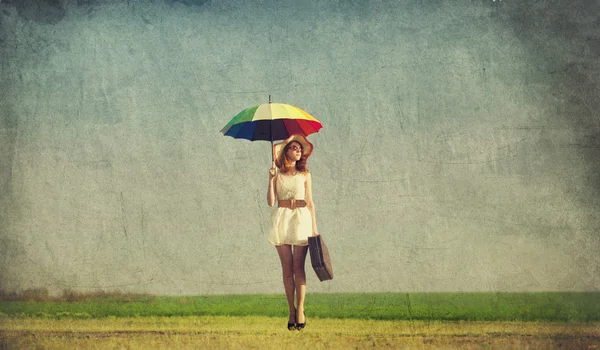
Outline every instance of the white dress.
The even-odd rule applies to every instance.
[[[268,240],[272,244],[276,246],[286,244],[304,246],[308,245],[308,237],[312,235],[312,217],[308,207],[302,207],[293,209],[278,207],[276,202],[272,210],[271,221],[271,229]],[[277,192],[276,194],[277,200],[287,200],[293,198],[297,200],[305,200],[305,187],[306,175],[299,172],[292,176],[288,176],[281,174],[278,170],[277,174],[276,187]]]

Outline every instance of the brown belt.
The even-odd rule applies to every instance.
[[[301,207],[306,207],[306,201],[304,200],[288,199],[290,200],[279,200],[278,203],[278,207],[282,207],[286,208],[293,209]]]

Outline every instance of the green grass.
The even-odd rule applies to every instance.
[[[312,317],[327,318],[393,320],[455,320],[478,321],[516,321],[595,322],[600,321],[600,293],[556,293],[353,293],[331,294],[308,294],[306,300],[306,310]],[[287,305],[283,294],[269,295],[178,296],[122,295],[80,296],[72,301],[0,301],[0,318],[47,318],[51,319],[72,318],[139,317],[152,316],[258,316],[287,317]]]
[[[600,323],[554,322],[493,322],[337,319],[314,318],[307,314],[307,327],[300,332],[287,330],[287,317],[237,316],[137,317],[131,318],[71,319],[7,318],[0,322],[0,348],[53,349],[219,349],[360,349],[366,348],[431,349],[598,349],[600,345]]]

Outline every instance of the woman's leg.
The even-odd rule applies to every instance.
[[[294,298],[295,286],[293,272],[293,261],[292,250],[291,245],[282,245],[280,246],[276,246],[281,262],[283,275],[283,282],[286,296],[289,307],[289,312],[290,314],[288,323],[295,323],[296,312],[294,306]]]
[[[297,319],[298,323],[305,323],[304,309],[304,305],[306,286],[305,261],[308,249],[308,246],[294,246],[293,251],[293,268],[295,280],[296,295],[297,303]]]

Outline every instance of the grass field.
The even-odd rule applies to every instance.
[[[80,348],[102,349],[107,348],[291,348],[402,348],[501,349],[508,348],[555,349],[600,349],[600,293],[441,293],[313,294],[307,295],[307,326],[304,330],[291,332],[286,329],[287,306],[283,295],[242,295],[177,297],[117,294],[79,295],[73,293],[54,298],[35,294],[14,296],[2,294],[4,301],[0,302],[0,348],[45,348],[49,349]]]
[[[482,321],[510,321],[595,322],[600,321],[600,293],[378,293],[310,294],[306,296],[306,308],[314,317],[327,318],[395,320],[459,320]],[[14,300],[0,302],[0,317],[74,318],[130,317],[153,316],[258,316],[280,317],[287,315],[287,305],[283,294],[273,295],[176,296],[112,295],[79,295],[50,299],[21,297]]]
[[[114,348],[137,349],[170,348],[257,348],[264,349],[298,348],[335,349],[389,348],[510,349],[600,349],[600,323],[504,322],[440,321],[400,321],[314,318],[307,314],[307,328],[301,331],[288,331],[285,327],[287,317],[241,316],[211,316],[112,318],[84,320],[74,319],[50,320],[40,319],[5,319],[0,330],[0,348],[38,348],[55,349],[76,348],[99,349]]]

